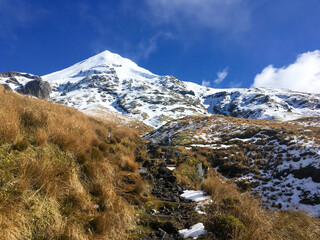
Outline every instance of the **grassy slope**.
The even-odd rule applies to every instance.
[[[85,115],[73,109],[8,92],[0,88],[0,230],[0,239],[98,239],[102,238],[121,239],[125,238],[127,230],[134,225],[134,212],[128,200],[132,201],[137,198],[143,189],[141,176],[135,172],[138,166],[134,161],[141,140],[135,131],[124,126],[120,128],[115,125]]]

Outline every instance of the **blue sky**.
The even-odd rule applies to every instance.
[[[290,76],[293,89],[320,92],[320,53],[316,50],[320,49],[320,1],[316,0],[90,0],[75,1],[71,0],[0,0],[0,72],[11,71],[19,71],[42,75],[62,69],[102,51],[109,50],[131,59],[141,66],[157,74],[174,75],[180,79],[219,88],[260,86],[285,87]],[[315,86],[310,90],[303,89],[303,85]],[[305,71],[309,71],[309,79],[305,80]]]

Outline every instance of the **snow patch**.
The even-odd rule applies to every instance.
[[[179,230],[179,233],[185,238],[191,238],[196,239],[197,237],[206,233],[206,231],[204,227],[203,223],[198,223],[188,228],[190,229],[185,229]]]
[[[210,197],[210,196],[205,195],[205,193],[204,192],[200,190],[196,191],[192,190],[185,190],[183,194],[181,194],[181,197],[183,197],[189,200],[191,200],[197,202],[203,201],[211,198]]]

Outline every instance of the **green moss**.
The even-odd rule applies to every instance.
[[[200,179],[199,178],[196,171],[195,165],[190,165],[186,163],[181,163],[178,168],[175,169],[175,174],[179,183],[184,185],[190,188],[195,188]]]
[[[225,214],[220,214],[222,215],[215,216],[211,218],[206,222],[205,226],[207,230],[215,234],[220,239],[229,239],[233,238],[236,239],[242,235],[246,230],[246,228],[242,222],[237,218],[231,215]]]
[[[179,132],[172,137],[171,143],[174,145],[187,145],[192,143],[191,138],[192,140],[193,132],[195,131],[189,130],[184,130]]]
[[[56,213],[58,212],[57,205],[49,200],[43,196],[37,194],[37,195],[30,193],[30,198],[24,203],[24,207],[27,212],[26,217],[27,215],[27,221],[30,221],[32,224],[29,225],[33,228],[29,229],[33,239],[43,239],[47,236],[52,234],[52,230],[51,226],[57,223],[56,222],[55,215],[59,215]]]
[[[225,206],[227,206],[238,205],[240,201],[237,197],[230,197],[223,199],[223,202]]]

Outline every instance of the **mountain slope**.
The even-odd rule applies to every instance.
[[[254,192],[260,195],[266,204],[271,207],[278,207],[282,209],[294,208],[306,210],[316,216],[320,216],[320,164],[319,118],[307,119],[300,121],[283,122],[273,121],[251,120],[220,116],[208,117],[190,117],[173,121],[150,133],[145,137],[154,143],[175,146],[182,146],[191,151],[197,156],[205,157],[209,163],[227,178],[232,178],[241,187],[245,189],[251,187]]]

